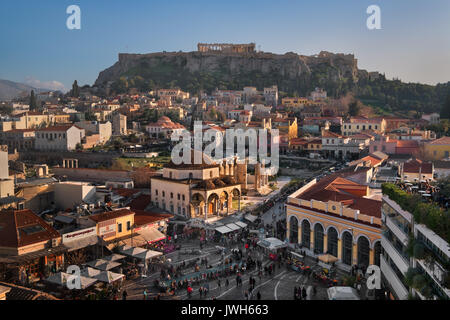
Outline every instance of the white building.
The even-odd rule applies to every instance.
[[[85,130],[74,125],[70,123],[70,125],[59,126],[55,126],[36,130],[35,142],[35,146],[36,150],[45,151],[66,151],[75,150],[77,145],[82,143],[82,140],[85,136]]]
[[[76,122],[75,124],[76,126],[85,130],[85,134],[88,135],[94,134],[98,134],[100,138],[100,143],[105,143],[109,141],[112,135],[112,126],[111,122],[108,121],[104,123],[102,123],[95,121],[84,121],[80,122]]]
[[[176,123],[170,120],[170,118],[163,116],[155,123],[151,123],[146,126],[146,130],[152,138],[153,137],[157,138],[159,137],[168,139],[169,138],[170,138],[173,133],[177,134],[181,134],[183,130],[185,130],[184,126],[178,123]]]

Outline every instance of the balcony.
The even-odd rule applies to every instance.
[[[383,234],[381,238],[381,244],[383,248],[389,256],[393,261],[400,271],[404,274],[406,273],[409,267],[409,259],[406,257],[396,248],[394,246],[386,236],[383,232]]]
[[[408,296],[408,291],[394,272],[386,261],[382,254],[381,256],[380,254],[380,267],[383,274],[392,290],[394,291],[397,297],[401,300],[406,300]]]
[[[407,245],[408,241],[408,229],[396,220],[396,219],[389,216],[386,216],[385,222],[387,227],[391,230],[400,241],[405,245]]]

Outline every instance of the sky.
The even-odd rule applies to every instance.
[[[433,84],[450,81],[450,0],[444,0],[302,0],[239,0],[39,0],[0,0],[0,78],[24,83],[43,88],[69,90],[75,78],[80,85],[94,84],[99,72],[117,62],[119,52],[134,53],[145,53],[167,51],[195,51],[198,42],[228,43],[256,43],[258,49],[268,52],[279,53],[294,52],[305,55],[317,54],[322,50],[339,53],[353,53],[358,60],[358,68],[385,73],[388,78],[398,78],[403,81]],[[369,16],[366,12],[369,5],[378,5],[381,10],[381,30],[369,30],[365,23]],[[81,12],[81,30],[69,30],[65,24],[70,15],[65,10],[71,5],[79,5]]]

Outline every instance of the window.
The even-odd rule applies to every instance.
[[[177,197],[177,199],[180,200],[180,194],[178,192]]]
[[[170,196],[170,198],[173,199],[173,193],[171,191]]]
[[[172,179],[172,172],[169,173],[169,178]]]
[[[163,197],[165,197],[165,191],[163,191],[162,194]]]
[[[448,158],[449,156],[449,151],[445,151],[445,158]]]
[[[364,126],[363,124],[362,129],[365,130],[365,125]]]
[[[210,178],[214,177],[213,176],[213,172],[211,170],[210,172]]]
[[[376,147],[378,146],[374,146],[374,151],[377,151],[378,148]]]
[[[189,174],[189,179],[193,179],[193,174],[191,171]]]
[[[127,231],[130,231],[131,229],[131,221],[127,221]]]
[[[183,193],[182,198],[182,200],[185,201],[185,195]]]
[[[118,225],[118,232],[121,233],[122,231],[122,225],[120,222]]]
[[[155,194],[157,197],[158,193],[158,190],[156,188],[155,190]]]

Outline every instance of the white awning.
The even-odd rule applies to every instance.
[[[138,232],[148,243],[150,243],[165,239],[167,237],[162,233],[157,229],[158,228],[152,227],[150,228],[145,228]]]
[[[251,222],[254,222],[258,217],[254,215],[250,214],[247,214],[245,217],[245,219]]]
[[[243,222],[239,221],[236,222],[234,223],[242,228],[248,227],[247,226],[247,224]]]
[[[215,230],[223,234],[230,233],[228,232],[234,231],[229,228],[225,226],[220,226],[222,227],[217,227]]]
[[[97,235],[94,235],[81,239],[68,242],[64,242],[64,245],[68,247],[69,248],[68,250],[69,252],[72,251],[87,247],[98,243],[98,237]]]
[[[133,257],[138,258],[144,260],[146,260],[154,258],[158,256],[160,256],[164,254],[161,252],[151,250],[147,250],[147,251],[136,255]]]
[[[230,228],[233,232],[234,231],[241,229],[241,227],[233,223],[229,223],[231,224],[227,224],[226,227]]]

